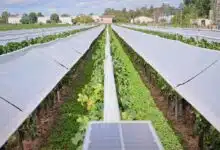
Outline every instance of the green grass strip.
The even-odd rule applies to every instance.
[[[166,150],[179,150],[183,149],[182,145],[181,145],[179,140],[170,126],[168,122],[161,111],[157,107],[152,97],[150,92],[143,82],[140,76],[134,67],[128,56],[126,54],[122,46],[116,36],[112,31],[111,36],[113,56],[114,62],[115,74],[118,92],[119,97],[120,101],[120,105],[122,112],[122,116],[123,120],[151,120],[163,145]]]
[[[72,89],[72,93],[71,98],[67,101],[61,106],[60,117],[58,118],[56,126],[52,130],[46,146],[41,150],[71,150],[82,149],[82,143],[84,138],[85,132],[88,126],[89,121],[96,120],[101,120],[103,116],[102,111],[103,113],[104,76],[104,60],[103,62],[105,56],[104,52],[105,44],[105,33],[103,32],[98,39],[91,48],[87,58],[86,59],[84,64],[79,73],[78,71],[77,79],[73,81],[70,86]]]

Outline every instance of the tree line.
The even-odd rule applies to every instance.
[[[124,8],[121,10],[116,10],[111,8],[107,8],[104,12],[104,15],[113,15],[114,17],[113,21],[116,22],[122,22],[127,23],[131,21],[131,19],[133,19],[140,16],[144,16],[153,18],[156,22],[157,22],[160,16],[165,16],[174,15],[179,9],[172,6],[168,4],[162,4],[162,6],[161,7],[157,7],[149,6],[151,7],[146,6],[139,8],[138,8],[134,10],[132,9],[128,10],[125,8]]]
[[[19,21],[23,24],[34,24],[38,22],[38,17],[44,17],[44,16],[41,12],[35,13],[36,12],[32,12],[28,14],[26,13],[23,14],[21,20]],[[74,24],[81,23],[90,23],[94,22],[94,21],[91,16],[92,15],[86,16],[88,15],[82,15],[78,16],[76,18],[72,19],[72,23]],[[7,24],[8,22],[8,18],[12,15],[9,12],[5,11],[3,12],[2,13],[0,17],[0,24]],[[60,18],[58,14],[56,13],[54,13],[50,15],[50,19],[49,19],[45,22],[50,23],[58,23],[60,22]],[[62,17],[70,17],[70,15],[65,13],[60,16]]]
[[[214,0],[183,0],[184,3],[180,5],[180,11],[177,12],[175,16],[174,16],[172,20],[172,24],[175,26],[182,26],[186,27],[190,25],[191,25],[191,21],[192,19],[203,18],[209,18],[209,12],[212,7],[212,2],[214,2]]]

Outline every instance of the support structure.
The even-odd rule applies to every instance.
[[[105,54],[104,73],[104,121],[107,122],[119,122],[120,120],[120,115],[119,106],[117,98],[117,94],[115,84],[114,74],[114,70],[112,60],[110,45],[110,38],[108,29],[107,27],[106,40]]]

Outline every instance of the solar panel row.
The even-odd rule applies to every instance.
[[[153,35],[149,35],[144,33],[131,30],[113,25],[113,29],[117,32],[122,39],[123,39],[147,62],[185,99],[207,119],[216,129],[220,131],[220,110],[218,107],[220,97],[220,93],[218,90],[220,87],[220,71],[219,73],[220,65],[220,52],[197,47],[185,44],[178,41],[175,41],[162,38]]]
[[[192,37],[197,38],[201,40],[201,39],[205,39],[211,42],[220,42],[220,31],[214,30],[208,30],[188,29],[178,28],[166,27],[168,28],[159,27],[143,26],[133,25],[123,24],[123,26],[128,27],[139,29],[147,30],[158,31],[166,33],[175,34],[179,34],[184,36],[188,38]]]
[[[36,29],[22,30],[6,31],[0,32],[0,45],[5,45],[9,42],[21,42],[21,41],[29,39],[38,37],[43,36],[49,35],[56,34],[68,31],[80,29],[85,28],[92,27],[92,25],[82,25],[80,26],[76,26],[64,27],[50,28]]]
[[[27,48],[24,50],[19,51],[9,54],[0,56],[0,112],[1,116],[0,127],[0,145],[1,147],[9,137],[22,123],[51,91],[57,84],[73,66],[85,53],[89,48],[91,44],[98,36],[105,27],[101,26],[96,28],[82,32],[70,37],[47,44],[40,45]]]

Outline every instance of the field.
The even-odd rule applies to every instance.
[[[158,39],[164,38],[173,39],[173,35],[162,34],[157,32],[147,32],[143,33],[112,25],[112,27],[108,25],[67,32],[42,38],[33,39],[31,44],[36,44],[45,43],[58,38],[63,38],[75,34],[66,40],[60,40],[56,46],[50,44],[40,47],[33,48],[31,52],[27,51],[24,55],[18,51],[13,57],[17,58],[8,60],[8,55],[13,51],[18,50],[21,46],[26,47],[29,42],[17,43],[18,45],[11,44],[1,48],[4,53],[10,53],[3,58],[2,70],[8,73],[1,75],[5,82],[0,80],[0,86],[3,83],[19,93],[18,97],[21,99],[26,99],[25,94],[29,86],[34,89],[33,95],[38,95],[40,90],[42,94],[42,99],[27,99],[23,103],[19,113],[26,113],[26,107],[32,110],[31,113],[27,113],[22,123],[18,121],[20,126],[10,137],[2,137],[4,146],[7,150],[14,149],[25,148],[47,150],[82,150],[85,134],[91,121],[104,121],[106,124],[106,104],[111,107],[110,113],[119,110],[120,114],[118,121],[151,121],[154,128],[165,150],[182,150],[211,149],[215,150],[220,148],[220,134],[216,129],[214,124],[202,115],[196,105],[193,105],[179,93],[178,88],[174,88],[173,80],[168,82],[167,76],[171,74],[173,78],[176,75],[172,66],[165,66],[174,60],[165,56],[174,52],[166,49],[166,53],[161,52],[161,47],[154,46],[155,43],[150,42],[153,38]],[[8,78],[8,74],[15,74],[18,79],[24,76],[20,71],[29,74],[30,81],[33,79],[41,84],[35,87],[35,82],[25,82],[21,85],[15,80],[13,75]],[[117,96],[119,109],[114,107],[111,103],[106,103],[106,99],[113,100],[112,96],[107,96],[106,91]],[[177,76],[183,75],[187,76],[188,69],[192,66],[187,66],[187,71],[183,71],[184,67],[178,70]],[[35,56],[34,63],[35,67],[34,71],[30,68],[33,64],[28,57]],[[158,57],[164,69],[157,70]],[[214,55],[217,51],[204,51],[204,53]],[[202,48],[196,47],[190,47],[192,51],[197,49],[199,53]],[[192,62],[188,53],[191,51],[184,50],[188,57],[188,62]],[[175,65],[186,65],[186,63],[179,63],[175,60]],[[187,45],[178,41],[179,47]],[[31,103],[36,103],[37,107],[32,108]],[[202,57],[200,54],[201,59],[205,60],[209,55]],[[109,79],[113,79],[116,82],[108,83]],[[15,81],[8,85],[8,79]],[[172,41],[170,40],[165,40],[164,45]],[[151,33],[160,37],[155,36],[147,37]],[[23,64],[20,67],[18,63],[13,64],[14,61]],[[45,87],[47,87],[49,92],[45,93]],[[205,103],[208,109],[211,104]],[[150,55],[152,51],[158,55]],[[109,62],[108,64],[106,60],[112,61],[112,66]],[[137,42],[132,38],[141,39]],[[7,91],[1,95],[7,96]],[[2,115],[8,109],[3,109]],[[186,83],[193,82],[193,78]],[[114,86],[116,90],[109,90]],[[3,124],[8,124],[7,119],[2,118],[7,121]],[[8,72],[8,64],[11,65]],[[53,78],[59,78],[54,82]],[[200,104],[204,103],[201,98]],[[6,61],[10,61],[10,63],[3,63]],[[203,70],[204,75],[207,71]],[[49,51],[42,53],[49,49]]]
[[[15,30],[28,29],[43,28],[57,27],[70,26],[69,24],[0,24],[0,31]]]

